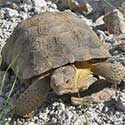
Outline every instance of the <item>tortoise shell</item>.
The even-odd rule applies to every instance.
[[[21,79],[29,79],[33,77],[49,71],[67,64],[76,62],[87,61],[93,59],[106,59],[111,56],[110,55],[104,46],[92,29],[90,29],[86,22],[74,14],[70,12],[46,12],[32,17],[19,23],[6,43],[2,50],[2,56],[3,62],[4,62],[8,65],[12,64],[12,68],[15,73],[19,70],[18,75]]]

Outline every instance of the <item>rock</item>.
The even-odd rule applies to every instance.
[[[125,43],[120,43],[122,44],[119,44],[117,49],[120,51],[125,52]]]
[[[5,4],[1,5],[3,8],[7,7],[13,9],[18,9],[18,7],[16,3],[10,2],[5,2]]]
[[[59,11],[60,10],[70,9],[73,10],[77,12],[82,12],[88,14],[92,13],[92,16],[91,17],[95,20],[102,15],[115,8],[116,8],[121,5],[124,1],[125,0],[113,0],[106,2],[108,1],[100,0],[49,0],[56,3],[58,7]]]
[[[106,34],[101,30],[97,30],[96,32],[100,40],[103,41],[107,38]]]
[[[47,4],[45,0],[32,0],[33,6],[39,8],[47,8]]]
[[[18,8],[17,4],[9,2],[10,3],[6,4],[6,7],[8,7],[12,9],[18,10]]]
[[[0,5],[6,4],[7,0],[0,0]]]
[[[41,13],[41,9],[36,7],[33,7],[32,10],[33,14],[37,14]]]
[[[32,0],[20,0],[21,2],[21,3],[29,5],[32,5]],[[37,1],[38,0],[36,0],[36,1]]]
[[[24,11],[27,15],[28,13],[32,8],[30,5],[27,4],[24,4],[20,5],[20,11]]]
[[[48,1],[47,3],[48,9],[47,7],[47,11],[52,12],[58,11],[57,6],[56,4],[51,2],[52,1]]]
[[[124,16],[125,14],[125,1],[121,4],[122,5],[117,8],[123,13]]]
[[[125,93],[118,92],[116,97],[115,100],[116,102],[115,107],[117,110],[121,110],[119,111],[125,112]]]
[[[4,101],[5,101],[3,97],[1,95],[0,98],[0,112],[2,110]]]
[[[95,20],[96,26],[103,25],[104,25],[104,21],[103,20],[104,16],[103,15],[99,17],[98,17],[96,21]]]
[[[5,4],[9,2],[14,3],[15,3],[19,4],[20,2],[20,0],[0,0],[0,4]]]
[[[0,11],[0,19],[4,19],[5,11],[1,10]]]
[[[72,10],[76,12],[80,12],[87,13],[87,14],[92,12],[92,8],[89,3],[84,0],[58,0],[57,4],[58,8],[62,10],[70,8],[68,9]]]
[[[7,8],[4,9],[5,13],[5,17],[7,18],[18,17],[19,15],[18,11],[13,9]]]
[[[5,44],[5,42],[8,37],[9,37],[12,32],[14,28],[14,27],[18,24],[16,23],[20,21],[16,19],[14,21],[14,18],[11,18],[11,22],[9,19],[8,21],[5,19],[0,20],[0,44],[1,42],[0,47],[0,53],[2,48]],[[2,10],[4,12],[5,12],[3,8]],[[4,16],[4,18],[5,18],[5,17]],[[13,20],[12,21],[12,19],[13,19]]]
[[[86,14],[90,14],[91,13],[93,9],[89,3],[82,0],[74,0],[74,4],[72,1],[72,0],[71,1],[69,4],[69,8],[74,11],[77,12],[85,13]]]
[[[22,125],[39,125],[33,122],[26,122]]]
[[[117,9],[114,10],[108,13],[104,16],[104,20],[106,29],[111,33],[116,34],[125,33],[125,19],[122,13]]]
[[[19,17],[23,20],[27,19],[28,18],[28,14],[22,11],[21,10]]]

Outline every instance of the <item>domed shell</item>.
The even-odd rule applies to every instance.
[[[110,55],[96,35],[89,27],[85,22],[85,21],[81,19],[72,13],[70,12],[45,12],[23,21],[19,24],[17,26],[8,40],[2,50],[2,54],[3,60],[7,65],[12,65],[12,68],[15,73],[19,70],[18,75],[21,79],[28,79],[46,72],[48,71],[67,64],[81,61],[85,61],[93,59],[105,59],[109,57],[110,57]]]

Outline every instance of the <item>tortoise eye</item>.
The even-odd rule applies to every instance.
[[[67,85],[69,82],[69,80],[66,80]]]

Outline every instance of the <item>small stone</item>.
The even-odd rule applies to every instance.
[[[28,13],[32,8],[31,6],[27,4],[24,4],[20,6],[20,10],[25,12],[27,15]]]
[[[28,14],[22,11],[21,10],[19,17],[23,20],[27,19],[28,18]]]
[[[22,125],[39,125],[33,122],[26,122]]]
[[[56,4],[51,2],[52,1],[48,1],[47,3],[48,9],[47,7],[47,11],[52,12],[58,11],[57,6]]]
[[[57,5],[60,10],[63,10],[69,8],[69,9],[74,11],[77,12],[82,12],[86,14],[91,13],[93,9],[92,9],[91,5],[87,2],[86,2],[83,0],[58,0]]]
[[[78,12],[82,12],[86,14],[90,14],[92,11],[93,10],[90,4],[89,3],[82,0],[75,0],[73,1],[71,0],[71,3],[69,4],[69,8],[74,11]]]
[[[20,1],[22,0],[1,0],[6,2],[5,3],[9,2],[13,3],[20,4]]]
[[[125,43],[122,43],[118,45],[118,50],[123,51],[121,52],[125,52]]]
[[[38,121],[38,117],[34,116],[33,120],[34,122]]]
[[[7,8],[5,8],[5,14],[6,18],[18,17],[19,15],[18,11],[13,9]]]
[[[9,1],[10,2],[8,2],[2,6],[9,8],[18,10],[18,8],[17,4]]]
[[[116,34],[125,33],[125,19],[123,15],[118,9],[114,9],[114,10],[106,14],[105,13],[104,20],[106,29],[111,33]]]
[[[32,0],[20,0],[21,2],[21,3],[29,5],[32,5]]]
[[[40,111],[39,115],[39,119],[43,120],[47,120],[48,118],[47,117],[47,113],[41,113]]]
[[[118,92],[117,94],[115,107],[116,109],[121,111],[124,112],[125,112],[125,93]]]
[[[6,125],[10,125],[7,121],[5,124]]]
[[[101,41],[104,41],[107,37],[105,33],[101,30],[97,30],[96,32]]]
[[[8,6],[13,9],[18,10],[18,8],[17,4],[13,3],[12,3]]]
[[[104,21],[103,20],[104,16],[103,15],[99,17],[98,17],[96,21],[95,20],[96,26],[103,25],[104,25]]]
[[[1,9],[0,11],[0,19],[4,19],[4,11],[3,13]]]
[[[33,14],[37,14],[41,13],[41,9],[36,7],[34,7],[32,8]]]
[[[45,0],[32,0],[33,6],[39,8],[46,8],[47,6],[47,4]]]
[[[22,125],[24,123],[19,119],[17,119],[15,124]]]

